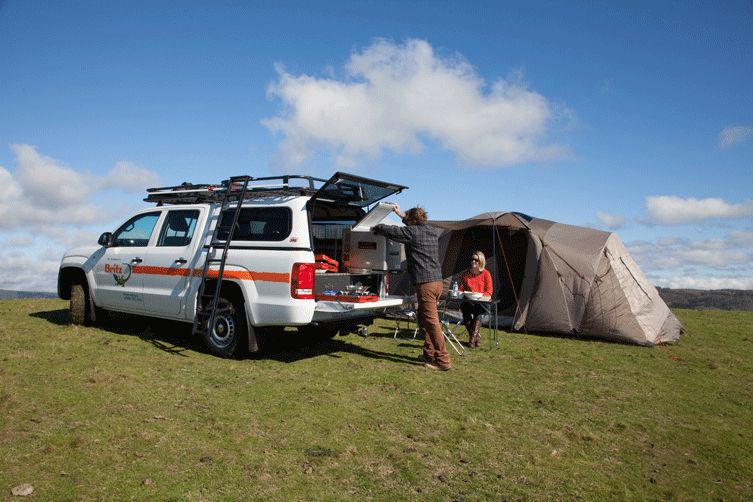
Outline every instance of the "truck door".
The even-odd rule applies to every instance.
[[[185,311],[181,312],[198,257],[196,251],[200,237],[194,235],[200,213],[200,209],[174,209],[168,211],[162,223],[155,246],[151,247],[143,269],[144,307],[147,314],[154,313],[185,317]]]
[[[94,275],[99,303],[102,307],[139,313],[143,311],[143,275],[141,270],[143,263],[146,259],[152,234],[161,213],[160,211],[138,214],[126,222],[113,235],[113,245],[106,249],[103,256],[94,267]]]

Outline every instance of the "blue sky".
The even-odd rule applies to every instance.
[[[461,219],[489,211],[508,210],[565,223],[616,231],[653,284],[666,287],[753,289],[753,7],[750,0],[619,2],[567,1],[492,2],[456,1],[198,2],[122,1],[68,2],[0,0],[0,289],[55,291],[58,264],[65,248],[91,242],[142,207],[145,187],[218,182],[232,175],[266,176],[286,172],[328,177],[338,169],[411,187],[393,200],[406,208],[420,203],[433,219]]]

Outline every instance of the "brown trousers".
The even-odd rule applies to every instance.
[[[424,338],[423,354],[427,361],[435,364],[441,367],[450,367],[450,361],[449,352],[446,350],[444,336],[441,329],[437,309],[437,303],[441,295],[443,289],[441,281],[426,283],[420,283],[415,285],[416,294],[418,302],[418,316],[419,326]]]

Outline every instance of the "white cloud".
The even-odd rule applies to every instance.
[[[0,166],[0,230],[29,229],[52,236],[60,232],[61,226],[71,225],[84,226],[107,221],[122,208],[123,202],[115,197],[108,197],[107,208],[91,203],[96,193],[112,189],[131,192],[139,188],[159,183],[159,177],[152,172],[122,161],[104,177],[85,175],[62,165],[59,161],[39,154],[33,145],[15,144],[10,146],[16,155],[17,167],[14,175]]]
[[[753,133],[753,127],[744,127],[740,126],[736,127],[731,127],[727,126],[719,135],[719,148],[728,148],[735,144],[745,142]]]
[[[677,245],[682,245],[688,242],[684,239],[673,237],[668,238],[664,237],[657,240],[658,245],[663,247]]]
[[[18,144],[14,144],[9,146],[16,155],[17,167],[15,175],[23,189],[23,197],[35,205],[57,210],[77,203],[88,198],[89,192],[85,177],[68,168],[62,167],[54,159],[39,154],[33,146]]]
[[[665,268],[673,268],[691,265],[699,265],[711,268],[723,268],[734,264],[753,265],[753,254],[747,252],[745,246],[740,246],[731,235],[726,239],[712,239],[693,241],[678,239],[663,239],[654,244],[646,242],[631,243],[626,246],[631,254],[641,266],[649,270],[657,270]]]
[[[747,247],[753,247],[753,232],[747,231],[733,231],[730,235],[731,241],[740,246]]]
[[[13,176],[9,171],[2,167],[0,167],[0,204],[4,201],[16,200],[20,198],[22,194],[22,187],[14,180]],[[0,216],[3,216],[2,210],[3,211],[5,204],[0,206]]]
[[[293,76],[278,64],[278,81],[268,87],[268,97],[281,99],[283,110],[277,116],[261,121],[272,133],[283,135],[275,161],[283,171],[296,169],[323,153],[330,155],[337,169],[353,169],[377,160],[385,152],[417,154],[426,147],[426,140],[434,142],[455,155],[459,163],[471,167],[496,167],[571,157],[568,146],[547,143],[546,135],[551,122],[560,118],[542,95],[529,90],[517,74],[488,86],[475,72],[474,68],[460,56],[442,57],[425,41],[412,39],[401,45],[385,40],[378,40],[361,52],[354,52],[344,67],[345,78],[338,80],[332,77]]]
[[[639,241],[626,244],[629,252],[655,285],[663,287],[701,289],[753,289],[753,254],[750,250],[753,246],[753,232],[733,231],[725,238],[716,238],[692,241],[688,239],[674,238],[657,239],[657,242]]]
[[[625,222],[625,218],[621,215],[613,215],[605,212],[597,211],[595,214],[596,218],[605,226],[610,229],[614,230],[618,229],[623,226]]]
[[[724,250],[728,249],[732,246],[730,242],[723,239],[716,238],[714,239],[696,240],[691,243],[690,247],[701,250]]]
[[[86,242],[93,243],[101,232],[104,225],[113,225],[113,220],[120,219],[128,205],[122,193],[160,184],[159,178],[155,173],[124,161],[117,164],[110,172],[103,176],[84,174],[64,165],[59,161],[38,153],[35,147],[23,144],[9,145],[16,156],[16,168],[14,173],[0,166],[0,240],[3,252],[0,256],[0,289],[10,289],[40,291],[54,291],[59,262],[64,250]],[[104,201],[100,206],[92,201],[99,197]]]
[[[141,192],[148,188],[160,185],[161,183],[160,177],[155,172],[139,167],[134,163],[123,161],[119,161],[116,165],[101,182],[101,189],[107,189],[111,188],[120,189],[129,192]]]
[[[745,264],[753,262],[753,255],[740,250],[726,250],[702,249],[677,249],[672,251],[672,255],[678,259],[684,264],[697,264],[712,268],[716,268],[725,267],[731,264],[736,263]]]
[[[47,261],[35,259],[31,259],[20,253],[14,253],[0,258],[0,289],[45,292],[55,292],[57,287],[56,282],[60,259]]]
[[[662,224],[670,225],[697,222],[713,218],[736,218],[753,216],[753,200],[749,199],[742,203],[736,204],[730,204],[720,198],[709,198],[699,200],[691,197],[686,199],[676,196],[647,196],[646,201],[646,208],[651,217]]]
[[[4,244],[10,247],[18,248],[31,247],[34,243],[34,239],[27,235],[23,235],[21,236],[14,236],[10,237],[8,241]]]
[[[753,277],[744,278],[736,277],[727,278],[721,277],[696,277],[680,276],[674,277],[653,279],[652,282],[655,286],[677,289],[701,289],[705,290],[720,289],[742,289],[744,290],[753,289]]]

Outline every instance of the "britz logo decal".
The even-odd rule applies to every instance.
[[[115,282],[119,285],[123,287],[130,277],[132,272],[130,265],[126,264],[105,264],[104,271],[113,275]]]

